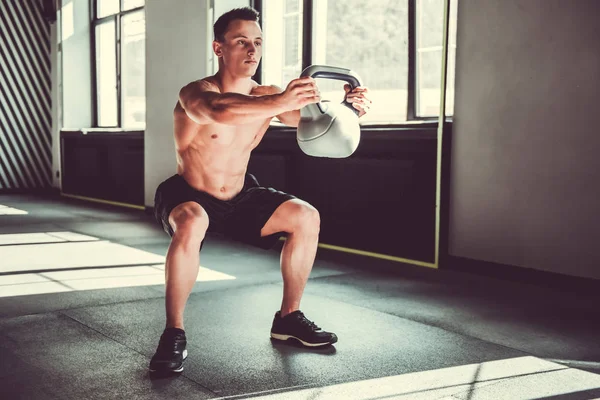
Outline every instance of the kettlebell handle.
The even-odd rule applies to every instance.
[[[324,65],[311,65],[304,69],[299,77],[304,77],[308,76],[314,78],[319,78],[339,80],[347,82],[351,87],[352,90],[361,85],[361,80],[358,74],[349,69]],[[359,110],[355,109],[352,104],[344,100],[342,104],[349,108],[357,115],[359,115]],[[318,108],[321,108],[320,104]]]
[[[304,77],[309,76],[313,78],[320,78],[340,80],[344,81],[350,84],[352,90],[353,89],[361,85],[360,81],[360,77],[353,71],[349,69],[342,68],[323,65],[311,65],[303,70],[300,77]]]

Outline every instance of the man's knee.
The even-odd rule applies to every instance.
[[[180,237],[184,237],[190,239],[203,240],[209,224],[209,219],[205,210],[198,204],[194,202],[186,202],[174,208],[170,214],[169,221],[176,235]]]
[[[289,216],[289,220],[292,224],[291,229],[292,232],[310,235],[318,235],[320,230],[320,215],[317,209],[309,203],[302,201],[295,201],[291,202],[288,210]]]

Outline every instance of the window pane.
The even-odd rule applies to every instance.
[[[300,12],[300,2],[297,0],[286,0],[285,3],[286,1],[285,9],[286,13]]]
[[[115,24],[114,19],[96,26],[96,64],[97,86],[98,126],[104,127],[109,126],[117,126],[117,88],[116,65],[116,53]]]
[[[424,117],[436,117],[439,113],[442,56],[444,0],[417,0],[416,17],[416,36],[417,50],[416,69],[417,91],[416,96],[417,116]],[[451,0],[450,17],[448,58],[446,104],[447,115],[452,115],[454,107],[454,69],[456,54],[456,34],[457,0]]]
[[[351,69],[360,75],[363,85],[369,87],[369,96],[373,103],[372,109],[362,118],[360,122],[397,122],[406,120],[407,99],[408,53],[408,2],[392,0],[350,0],[346,1],[334,0],[324,1],[314,1],[313,63]],[[327,84],[319,79],[318,84],[324,98],[337,102],[344,94],[341,88],[343,84],[330,80]]]
[[[101,18],[118,13],[119,11],[119,4],[120,0],[97,0],[97,18]]]
[[[263,5],[263,37],[264,35],[262,68],[263,74],[263,83],[269,85],[277,85],[285,89],[290,80],[299,77],[302,69],[302,20],[303,0],[264,0]]]
[[[144,128],[145,124],[145,16],[144,11],[138,11],[122,17],[122,46],[121,50],[122,62],[122,71],[121,75],[122,91],[122,123],[123,127],[129,127]]]
[[[144,6],[145,0],[122,0],[122,4],[123,8],[122,8],[124,11],[129,10],[135,8]]]

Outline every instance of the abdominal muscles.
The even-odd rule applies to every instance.
[[[240,140],[234,140],[228,135],[222,135],[214,134],[199,134],[186,149],[178,151],[178,173],[184,177],[188,184],[198,190],[204,191],[218,198],[225,200],[232,198],[241,191],[244,184],[244,180],[251,151],[250,143],[244,143]]]

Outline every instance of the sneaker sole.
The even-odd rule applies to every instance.
[[[184,350],[182,354],[183,358],[181,367],[177,369],[173,370],[161,371],[162,372],[174,372],[178,373],[183,371],[183,362],[187,357],[188,353],[187,350],[188,349]],[[149,368],[149,371],[152,372],[156,372],[159,370]]]
[[[325,342],[319,343],[312,343],[304,341],[301,339],[292,335],[287,335],[281,334],[271,333],[271,338],[282,341],[286,341],[290,339],[294,339],[298,341],[303,345],[307,347],[320,347],[329,345],[337,342],[337,338],[334,338],[333,340]]]

